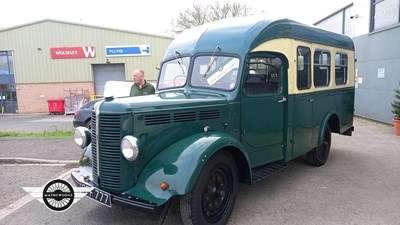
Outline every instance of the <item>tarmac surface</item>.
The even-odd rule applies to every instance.
[[[0,138],[0,162],[12,163],[14,162],[37,163],[41,160],[47,163],[56,163],[60,160],[65,162],[72,161],[78,161],[83,151],[75,144],[72,137],[67,138]],[[72,121],[73,119],[73,115],[54,115],[39,114],[35,115],[8,115],[0,116],[0,131],[30,132],[37,133],[60,131],[73,131]]]
[[[0,115],[0,131],[30,132],[41,133],[41,132],[64,131],[71,131],[74,129],[72,123],[74,115],[60,115],[38,114],[29,114],[25,115],[17,114],[5,114],[4,116]]]
[[[332,145],[328,162],[323,166],[317,168],[306,165],[301,157],[288,163],[288,168],[252,186],[240,185],[236,204],[228,224],[233,225],[249,224],[260,225],[294,224],[303,225],[340,225],[344,224],[365,225],[400,225],[400,136],[395,135],[392,126],[356,117],[354,122],[355,130],[352,137],[332,134]],[[28,194],[21,187],[38,187],[45,184],[50,179],[69,172],[73,165],[61,161],[54,164],[39,164],[35,163],[25,164],[5,162],[0,163],[0,195],[2,199],[0,206],[0,224],[80,224],[84,221],[87,225],[104,224],[155,224],[157,220],[154,216],[145,214],[132,210],[124,210],[118,207],[109,208],[102,206],[87,198],[83,199],[64,213],[53,213],[35,199],[21,204]],[[21,157],[45,160],[78,160],[82,152],[73,142],[72,138],[40,139],[8,138],[0,138],[0,157],[17,158]],[[25,116],[0,116],[0,130],[21,127],[20,122],[25,124],[27,129],[45,130],[55,126],[60,127],[72,125],[72,117],[61,115],[38,115],[17,119]],[[165,225],[182,224],[179,213],[179,208],[173,208],[167,214]],[[11,126],[9,120],[14,120],[15,124]],[[37,124],[33,128],[30,124]],[[39,120],[43,123],[34,122]]]

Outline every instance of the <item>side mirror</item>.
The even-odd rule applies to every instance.
[[[304,56],[299,55],[298,57],[297,55],[297,70],[299,71],[303,71],[304,69]]]

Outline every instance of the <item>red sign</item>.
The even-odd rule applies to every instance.
[[[94,46],[86,46],[82,47],[69,47],[55,48],[51,48],[51,58],[53,59],[72,58],[95,58],[96,55]]]

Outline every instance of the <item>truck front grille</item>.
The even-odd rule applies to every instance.
[[[93,167],[93,181],[95,185],[112,191],[118,191],[121,187],[121,171],[120,166],[122,158],[120,148],[121,138],[120,115],[112,115],[100,114],[97,119],[95,112],[92,115],[92,145]]]

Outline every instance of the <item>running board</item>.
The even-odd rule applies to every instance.
[[[264,179],[265,178],[282,170],[287,167],[287,164],[285,163],[279,162],[275,162],[263,166],[252,169],[252,184],[253,184]]]

